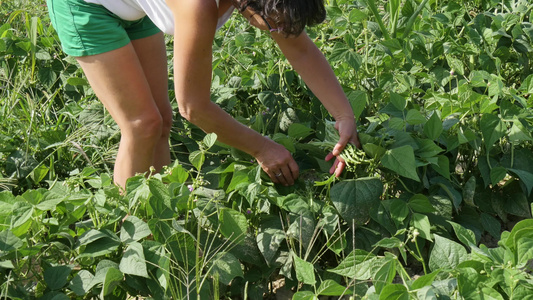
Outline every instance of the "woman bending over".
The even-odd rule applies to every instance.
[[[220,141],[254,156],[263,169],[276,184],[293,185],[299,173],[298,166],[287,149],[268,138],[241,124],[210,100],[210,91],[212,76],[212,46],[216,31],[230,16],[235,8],[253,25],[269,33],[293,67],[333,117],[340,135],[339,141],[326,159],[336,158],[330,172],[339,176],[345,165],[339,155],[348,142],[359,146],[353,111],[336,77],[324,56],[304,31],[305,26],[318,24],[325,19],[325,10],[323,0],[158,0],[47,0],[52,23],[59,35],[64,51],[77,59],[96,94],[119,126],[121,131],[121,138],[114,170],[114,181],[123,188],[127,179],[137,173],[144,173],[152,166],[159,169],[171,162],[168,140],[172,122],[172,110],[169,102],[167,86],[168,80],[167,59],[163,32],[174,35],[174,67],[175,93],[181,115],[207,133],[214,132]]]

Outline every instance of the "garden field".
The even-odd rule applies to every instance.
[[[398,299],[533,299],[533,134],[533,3],[529,0],[326,0],[328,17],[324,23],[306,31],[329,60],[354,110],[362,148],[349,147],[342,154],[349,166],[338,179],[328,173],[331,163],[323,160],[339,138],[332,119],[281,54],[267,32],[256,30],[237,14],[215,35],[211,99],[241,122],[287,147],[299,165],[301,175],[293,187],[274,185],[251,156],[217,142],[215,134],[207,134],[180,117],[173,94],[172,37],[167,36],[170,92],[175,117],[170,140],[173,163],[160,173],[153,171],[130,178],[124,192],[112,183],[112,169],[120,135],[117,125],[95,96],[75,59],[64,54],[48,17],[44,0],[0,0],[0,299],[357,299],[381,300]]]

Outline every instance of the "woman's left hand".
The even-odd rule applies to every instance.
[[[334,157],[336,158],[330,170],[330,174],[335,174],[336,178],[340,176],[346,165],[345,161],[339,156],[349,142],[359,148],[361,147],[358,136],[355,122],[353,118],[350,119],[340,119],[336,121],[335,127],[339,133],[340,137],[339,140],[332,151],[326,156],[325,160],[330,161]]]

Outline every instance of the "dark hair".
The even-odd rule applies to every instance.
[[[293,35],[297,36],[308,26],[316,25],[322,23],[326,17],[326,11],[324,5],[324,0],[238,0],[233,0],[234,5],[238,10],[242,12],[248,7],[263,17],[273,21],[280,32],[286,35]]]

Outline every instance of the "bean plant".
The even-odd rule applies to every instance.
[[[111,171],[120,135],[115,123],[93,93],[75,59],[63,53],[42,1],[0,1],[0,191],[0,299],[272,299],[282,294],[294,299],[531,299],[533,294],[532,261],[533,224],[531,220],[533,177],[532,95],[533,91],[533,4],[525,0],[476,0],[459,2],[442,0],[326,0],[327,21],[306,31],[330,62],[352,106],[362,147],[348,145],[341,155],[348,165],[339,179],[329,174],[331,163],[323,159],[339,139],[332,118],[291,67],[268,35],[254,28],[237,14],[217,33],[213,45],[213,75],[211,98],[240,122],[288,148],[300,167],[300,176],[293,187],[274,185],[252,157],[221,143],[178,115],[177,102],[172,100],[175,119],[170,139],[173,163],[160,172],[152,171],[129,178],[123,191],[113,183]],[[170,95],[173,99],[172,37],[167,35]]]

